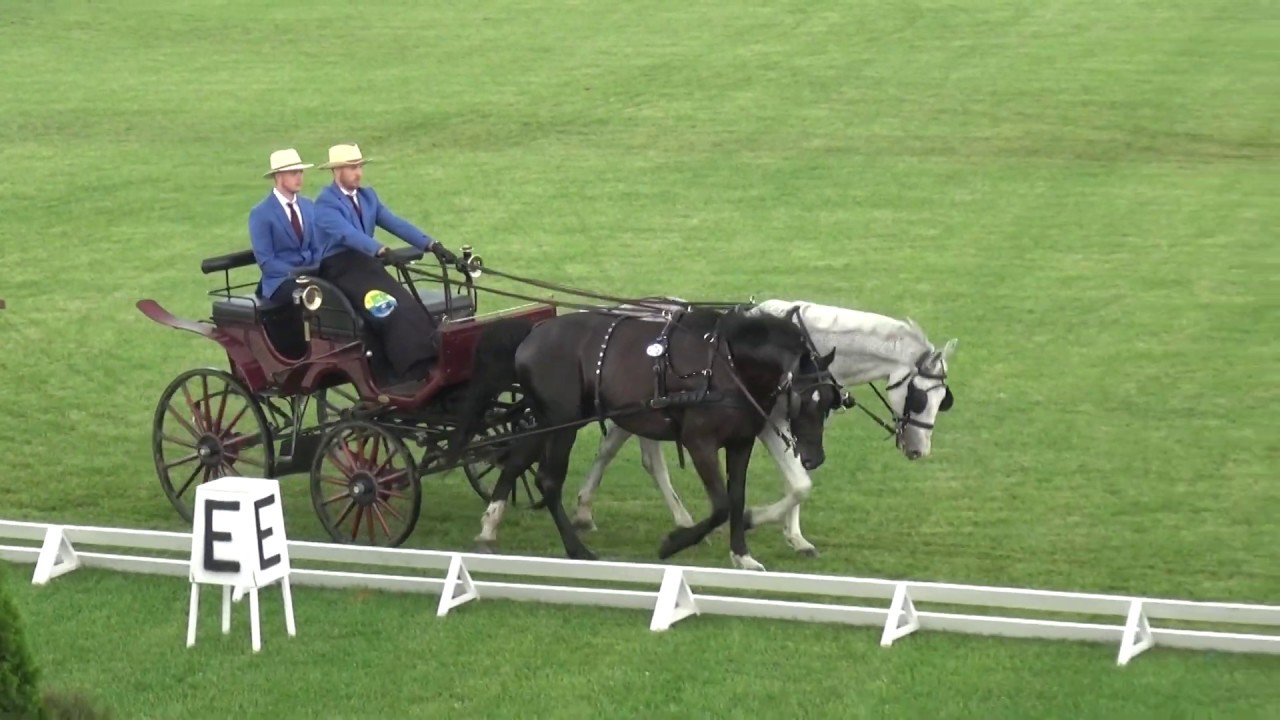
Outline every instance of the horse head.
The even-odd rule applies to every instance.
[[[954,352],[958,340],[952,338],[940,351],[930,350],[920,354],[913,365],[892,373],[886,386],[886,399],[896,419],[895,443],[910,461],[928,456],[931,451],[931,438],[938,414],[950,410],[955,398],[947,382],[948,373],[947,360]]]
[[[779,401],[785,402],[796,451],[804,467],[809,470],[817,469],[826,460],[823,439],[826,421],[831,412],[841,405],[843,395],[828,370],[835,356],[835,351],[819,357],[802,330],[790,321],[767,315],[747,315],[740,312],[729,312],[723,325],[724,337],[730,348],[735,368],[745,384],[744,388],[758,401],[770,406]]]

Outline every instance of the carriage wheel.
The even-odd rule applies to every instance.
[[[153,456],[162,488],[179,515],[187,522],[193,521],[195,485],[228,475],[265,478],[271,476],[275,451],[266,417],[259,403],[241,382],[225,371],[208,368],[200,368],[184,372],[172,381],[162,395],[153,419]]]
[[[421,508],[421,487],[415,460],[401,440],[376,424],[359,420],[347,420],[338,423],[327,433],[316,456],[311,473],[311,493],[313,505],[322,524],[333,540],[342,543],[392,547],[399,546],[414,530]]]
[[[527,431],[533,427],[533,421],[522,413],[514,422],[503,422],[504,418],[501,414],[519,402],[521,396],[516,392],[505,392],[499,398],[500,406],[490,410],[490,423],[476,441],[482,441],[486,438],[512,433]],[[464,464],[463,468],[469,483],[478,496],[487,503],[492,501],[492,490],[500,474],[501,466],[484,460]],[[508,497],[510,505],[519,505],[519,490],[522,485],[531,510],[546,507],[534,471],[530,469],[521,474]],[[505,449],[505,444],[486,447],[486,452]]]

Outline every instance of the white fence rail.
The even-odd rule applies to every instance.
[[[294,568],[289,576],[294,585],[440,594],[437,614],[442,616],[461,604],[481,598],[628,608],[652,612],[650,629],[658,632],[691,615],[709,614],[836,623],[882,628],[882,647],[920,630],[1014,637],[1118,643],[1119,666],[1153,646],[1234,652],[1280,654],[1280,606],[1144,598],[1140,597],[790,573],[763,572],[636,563],[570,561],[564,559],[362,547],[289,540],[288,553]],[[185,533],[22,522],[0,520],[0,540],[27,541],[27,545],[0,544],[0,560],[35,564],[32,582],[41,585],[80,566],[187,578],[192,535]],[[923,603],[1116,618],[1115,622],[1001,616],[920,610]],[[746,591],[880,601],[875,606],[745,597],[700,592],[705,590]],[[482,574],[637,585],[636,590],[473,579]],[[437,571],[438,576],[357,572],[298,567],[308,563],[334,563],[415,571]],[[1194,622],[1233,626],[1261,626],[1269,632],[1244,632],[1152,626],[1153,621]],[[119,554],[84,550],[85,546],[127,549],[134,552]],[[153,557],[137,551],[177,552],[181,557]]]

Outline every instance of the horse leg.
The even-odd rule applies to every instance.
[[[533,435],[522,439],[518,439],[503,461],[501,473],[495,484],[491,495],[492,499],[482,516],[482,530],[474,539],[478,552],[493,552],[493,546],[497,540],[497,528],[500,523],[517,477],[530,468],[537,459],[545,444],[541,436]]]
[[[605,468],[612,462],[621,448],[631,437],[632,433],[613,423],[608,429],[599,446],[596,457],[590,470],[586,481],[577,496],[577,507],[573,522],[578,529],[586,531],[597,529],[593,516],[592,505],[596,493],[602,481]]]
[[[659,549],[659,558],[665,559],[686,548],[700,542],[713,530],[726,522],[729,516],[728,499],[720,467],[717,446],[707,441],[686,444],[691,459],[703,483],[711,503],[711,512],[709,516],[691,527],[677,528],[667,535]]]
[[[567,556],[572,559],[583,560],[595,560],[596,556],[583,543],[563,506],[562,499],[563,486],[566,480],[570,457],[577,435],[577,429],[556,432],[549,440],[546,456],[538,474],[539,487],[561,537]]]
[[[730,528],[730,558],[733,565],[738,568],[747,570],[764,571],[765,568],[751,557],[746,541],[745,507],[747,470],[754,442],[753,438],[746,441],[733,443],[726,446],[726,462],[728,481],[729,518]]]
[[[811,493],[812,481],[795,453],[788,449],[782,439],[767,426],[758,436],[776,462],[782,473],[784,496],[772,505],[751,509],[747,516],[748,528],[781,520],[786,515],[786,522],[783,528],[784,537],[788,545],[801,555],[817,556],[817,548],[802,535],[799,523],[799,506]]]
[[[674,522],[677,527],[691,527],[695,524],[672,485],[659,441],[644,438],[640,438],[642,466],[649,472],[673,517]]]

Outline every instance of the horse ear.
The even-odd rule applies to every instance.
[[[949,359],[952,354],[953,355],[958,344],[958,338],[951,338],[944,346],[940,355],[944,361]]]
[[[819,370],[825,370],[833,363],[836,352],[834,346],[829,353],[819,358],[818,364]]]

